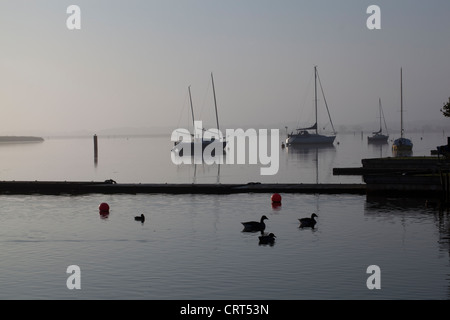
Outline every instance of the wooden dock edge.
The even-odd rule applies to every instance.
[[[0,194],[46,194],[50,195],[77,194],[171,194],[225,194],[248,193],[295,193],[330,194],[355,194],[366,195],[366,184],[269,184],[259,183],[237,184],[172,184],[120,183],[90,182],[46,181],[0,181]]]
[[[370,184],[361,183],[343,184],[271,184],[259,183],[237,184],[165,184],[131,183],[84,182],[80,181],[71,182],[67,181],[0,181],[0,195],[74,195],[97,194],[218,194],[258,193],[305,194],[344,194],[407,197],[439,197],[442,193],[439,185],[431,184],[392,183]]]

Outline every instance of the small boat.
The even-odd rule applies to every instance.
[[[381,99],[379,99],[379,103],[380,121],[380,127],[379,131],[375,132],[373,132],[372,136],[369,136],[368,139],[368,143],[387,143],[389,136],[389,134],[383,134],[383,131],[381,119],[383,118],[386,130],[387,132],[387,128],[385,120],[383,110],[382,112]]]
[[[412,152],[413,146],[413,144],[411,140],[404,137],[403,118],[403,89],[402,72],[402,68],[401,70],[401,137],[395,140],[392,147],[393,151],[399,153],[400,155],[405,153],[409,153]]]
[[[295,145],[332,145],[336,137],[336,132],[334,128],[323,91],[318,75],[317,66],[314,67],[315,85],[315,123],[313,126],[305,128],[299,128],[295,130],[298,132],[288,134],[286,141],[286,146]],[[318,110],[317,87],[318,80],[321,87],[324,100],[328,113],[331,124],[333,128],[334,135],[330,136],[321,135],[318,131]],[[315,132],[310,132],[312,130]]]

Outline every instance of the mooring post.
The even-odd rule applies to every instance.
[[[94,140],[94,161],[96,165],[98,161],[98,141],[96,133],[93,138]]]

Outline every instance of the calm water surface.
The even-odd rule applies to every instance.
[[[368,199],[364,196],[346,195],[316,195],[284,194],[281,208],[272,208],[269,194],[241,194],[237,195],[102,195],[68,196],[0,195],[0,299],[306,299],[446,299],[450,298],[449,216],[419,199]],[[164,138],[100,139],[100,160],[94,165],[91,139],[50,139],[41,144],[0,146],[2,161],[0,172],[1,180],[102,180],[112,178],[120,182],[246,182],[250,181],[305,182],[361,182],[361,177],[334,177],[330,172],[333,167],[359,166],[362,157],[390,156],[390,146],[370,147],[358,134],[339,137],[339,145],[332,149],[286,150],[280,152],[280,173],[273,177],[260,177],[258,166],[174,166],[170,161],[170,154],[160,155],[157,147],[169,145]],[[240,221],[259,220],[264,213],[268,218],[266,231],[278,236],[273,246],[258,244],[258,233],[243,233]],[[81,290],[68,290],[66,268],[77,264],[81,269]],[[368,290],[366,268],[377,264],[381,269],[381,290]],[[415,151],[428,155],[432,146],[444,144],[446,139],[440,135],[417,141]],[[298,228],[298,218],[309,216],[313,211],[319,216],[316,230]],[[101,202],[108,202],[112,210],[107,218],[99,216],[98,207]],[[148,217],[143,225],[133,219],[142,213]]]

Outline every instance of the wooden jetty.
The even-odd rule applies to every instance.
[[[362,159],[362,167],[354,168],[333,168],[333,175],[361,175],[366,185],[366,190],[367,194],[380,194],[392,196],[399,195],[413,197],[441,197],[445,199],[450,199],[450,183],[448,183],[450,172],[450,163],[448,159],[435,157],[405,157],[403,158],[391,157],[384,158]]]
[[[443,170],[450,170],[450,162],[434,157],[406,157],[404,158],[388,157],[384,158],[362,159],[362,167],[338,168],[333,168],[333,175],[360,175],[364,176],[382,174],[427,174],[438,173]]]
[[[37,194],[60,195],[67,194],[71,195],[84,194],[151,194],[225,194],[248,193],[298,193],[321,194],[366,194],[366,184],[265,184],[259,183],[237,184],[140,184],[115,183],[111,181],[99,182],[41,181],[0,181],[0,194]]]

